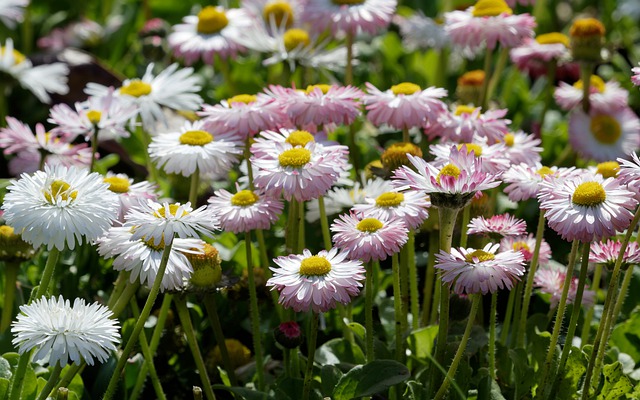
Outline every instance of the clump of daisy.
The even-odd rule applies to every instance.
[[[596,75],[591,75],[589,87],[589,103],[596,113],[610,113],[627,107],[628,103],[628,91],[620,87],[619,83],[612,81],[604,82],[601,78]],[[581,79],[571,85],[564,82],[560,82],[554,93],[554,97],[559,106],[563,109],[568,111],[577,107],[583,100],[583,95],[584,85]]]
[[[442,271],[442,281],[454,286],[454,291],[459,295],[480,293],[484,294],[496,292],[500,289],[511,289],[524,273],[524,258],[521,252],[510,250],[502,252],[497,252],[499,245],[489,243],[483,249],[463,248],[458,249],[452,248],[450,253],[443,251],[436,255],[436,268]]]
[[[12,343],[19,346],[19,353],[23,354],[35,348],[34,361],[41,360],[48,356],[50,365],[64,367],[70,362],[79,366],[83,361],[92,366],[96,360],[103,364],[110,356],[110,352],[115,351],[120,339],[118,320],[111,318],[113,314],[107,307],[95,303],[88,305],[83,299],[75,298],[73,305],[61,296],[57,298],[39,298],[29,305],[24,305],[19,308],[21,312],[12,326],[12,332],[15,336]]]
[[[422,225],[429,215],[428,210],[431,204],[427,196],[422,192],[413,190],[401,191],[387,191],[375,197],[367,197],[363,204],[357,204],[353,206],[353,210],[357,213],[375,218],[381,217],[389,220],[398,218],[402,220],[409,229],[415,229]]]
[[[535,273],[534,279],[534,283],[540,292],[551,295],[550,304],[552,309],[556,307],[561,299],[564,284],[569,283],[568,295],[566,300],[568,304],[574,304],[578,287],[578,277],[572,277],[567,279],[565,266],[559,266],[554,268],[547,266],[538,269]],[[581,303],[585,307],[589,307],[593,305],[595,301],[595,292],[592,290],[584,290]]]
[[[504,251],[508,250],[519,251],[523,254],[525,262],[531,262],[535,248],[536,240],[532,233],[528,235],[512,236],[505,236],[500,242],[500,251]],[[546,265],[549,261],[551,257],[551,250],[549,244],[542,238],[540,246],[538,262],[541,265]]]
[[[295,254],[274,259],[279,268],[270,268],[273,272],[273,277],[268,280],[266,285],[276,289],[280,292],[279,303],[286,308],[291,308],[297,312],[313,311],[315,313],[322,313],[334,308],[337,303],[347,304],[351,301],[351,297],[358,295],[364,279],[364,268],[361,261],[355,260],[348,260],[345,252],[338,253],[338,249],[334,248],[329,251],[320,251],[316,256],[306,249],[300,254]]]
[[[92,242],[105,233],[117,216],[119,205],[118,197],[108,189],[108,185],[99,174],[77,169],[60,166],[53,167],[45,166],[45,171],[38,171],[32,175],[23,174],[20,179],[11,183],[5,196],[2,207],[6,221],[17,231],[22,232],[22,238],[36,247],[43,245],[49,250],[55,247],[59,250],[66,248],[73,250],[78,245]]]
[[[509,214],[503,214],[501,215],[497,215],[487,218],[483,216],[476,217],[471,220],[468,225],[468,234],[481,234],[488,235],[511,236],[523,235],[526,231],[526,222]]]
[[[284,205],[280,198],[269,193],[265,193],[261,191],[243,190],[239,190],[234,194],[220,188],[208,201],[210,210],[214,213],[219,216],[221,226],[223,230],[237,233],[242,232],[246,232],[257,229],[269,229],[272,224],[277,221],[283,210]]]
[[[622,245],[621,241],[608,239],[606,242],[594,242],[591,244],[589,256],[589,261],[593,263],[600,263],[605,265],[609,270],[613,270],[621,249]],[[628,244],[624,252],[621,266],[622,270],[627,270],[630,265],[640,264],[640,247],[637,242],[631,240]]]

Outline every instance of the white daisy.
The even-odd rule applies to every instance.
[[[426,16],[420,11],[406,18],[396,14],[393,20],[399,27],[402,38],[403,46],[409,51],[434,49],[442,49],[450,44],[450,38],[444,30],[444,26],[438,23],[434,20]]]
[[[460,152],[464,146],[467,153],[473,153],[475,157],[481,159],[483,171],[493,174],[498,174],[507,169],[511,165],[510,161],[506,158],[506,146],[504,143],[488,144],[486,138],[475,137],[473,143],[464,143],[458,144],[451,142],[444,142],[430,146],[430,152],[435,156],[434,165],[445,165],[449,162],[453,148],[457,148]]]
[[[32,175],[23,174],[19,180],[11,182],[2,207],[6,221],[17,231],[21,231],[23,239],[37,247],[45,244],[50,251],[54,246],[60,250],[67,248],[73,250],[77,244],[89,243],[102,236],[116,218],[119,206],[119,201],[116,195],[110,191],[102,176],[72,167],[57,166],[51,167],[45,165],[45,170],[36,172]]]
[[[388,191],[376,197],[367,197],[365,200],[366,204],[358,204],[354,205],[353,210],[369,217],[376,218],[381,218],[390,220],[395,219],[401,219],[409,229],[416,229],[429,217],[428,208],[432,205],[424,192],[413,190],[408,190],[403,192],[393,191]]]
[[[116,350],[116,345],[120,339],[118,320],[112,318],[112,313],[108,308],[97,303],[87,305],[83,299],[75,298],[73,306],[61,296],[57,298],[42,298],[35,300],[32,304],[21,306],[17,319],[12,325],[12,333],[17,336],[12,340],[12,345],[19,345],[19,353],[23,354],[34,348],[38,349],[33,358],[34,361],[42,360],[49,354],[49,363],[52,367],[58,364],[63,367],[67,365],[70,359],[73,364],[80,366],[83,360],[89,365],[94,365],[94,358],[103,363],[110,357],[110,353]]]
[[[330,28],[334,35],[337,33],[349,33],[355,35],[362,33],[374,34],[380,30],[387,27],[396,11],[397,4],[397,0],[315,0],[308,3],[306,10],[307,20],[311,23],[315,30],[322,31],[326,28]]]
[[[17,22],[22,22],[24,10],[29,4],[29,0],[0,0],[0,19],[7,27],[11,29],[15,28]]]
[[[14,49],[12,39],[7,38],[4,47],[0,46],[0,72],[4,72],[19,82],[21,86],[29,90],[43,103],[49,103],[51,99],[48,93],[67,94],[69,90],[67,83],[67,77],[69,70],[65,63],[54,63],[45,65],[33,66],[32,62],[22,54]]]
[[[109,190],[117,194],[120,201],[118,221],[124,222],[124,217],[132,207],[137,207],[148,200],[156,201],[158,197],[157,189],[157,185],[144,181],[133,184],[133,179],[129,178],[126,174],[118,174],[108,171],[106,176],[103,181],[109,184]]]

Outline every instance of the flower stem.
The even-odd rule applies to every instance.
[[[415,330],[419,329],[420,315],[420,307],[418,283],[418,275],[415,256],[415,231],[409,230],[408,241],[406,245],[409,267],[410,298],[412,321],[412,329]]]
[[[237,381],[234,368],[228,353],[225,337],[222,328],[217,310],[217,306],[216,302],[215,293],[207,293],[204,298],[204,303],[214,334],[217,343],[220,350],[221,357],[226,371],[232,386],[237,386]]]
[[[300,225],[298,220],[299,216],[299,212],[298,208],[302,205],[296,200],[292,198],[289,204],[289,210],[287,227],[285,240],[286,244],[286,250],[287,254],[295,254],[298,252],[299,236],[299,227]]]
[[[124,311],[129,302],[130,299],[134,296],[138,289],[140,285],[139,280],[133,283],[129,283],[122,292],[120,296],[112,307],[110,307],[115,317],[116,317],[123,311]]]
[[[497,305],[497,292],[493,292],[491,296],[490,322],[489,343],[489,372],[492,379],[496,380],[495,363],[495,354],[496,332]]]
[[[149,153],[148,148],[151,142],[151,138],[144,128],[140,119],[139,118],[136,125],[135,134],[143,146],[144,150],[145,163],[148,170],[149,176],[148,181],[154,183],[158,182],[158,175],[155,166],[151,160]]]
[[[489,102],[492,97],[496,87],[498,83],[501,79],[501,75],[506,65],[509,55],[509,48],[503,47],[500,51],[496,65],[495,71],[493,73],[489,82],[489,85],[487,89],[487,93],[484,100],[483,111],[486,111]],[[487,79],[487,76],[484,77]]]
[[[20,262],[10,261],[5,261],[5,279],[4,302],[2,313],[2,318],[0,324],[0,333],[3,333],[9,326],[13,317],[13,307],[15,298],[17,277],[20,269]]]
[[[517,337],[516,344],[516,348],[523,348],[525,339],[527,317],[533,286],[535,274],[537,269],[541,245],[544,234],[544,230],[546,222],[544,212],[540,209],[536,234],[536,240],[534,249],[528,274],[523,297],[522,298],[522,307],[519,316]]]
[[[407,143],[411,143],[411,139],[409,133],[409,129],[408,127],[404,127],[402,131],[402,142]]]
[[[127,271],[121,270],[118,275],[114,284],[114,288],[109,297],[107,301],[107,306],[112,310],[113,306],[120,297],[128,282],[129,273]]]
[[[141,332],[154,304],[159,292],[163,277],[166,270],[174,238],[170,238],[164,248],[161,261],[156,278],[144,306],[140,316],[126,345],[110,380],[106,391],[102,400],[108,400],[113,399],[118,383],[120,379],[120,375],[126,364],[128,357],[132,350]]]
[[[547,75],[546,73],[547,83],[545,101],[542,112],[539,118],[540,130],[540,138],[543,139],[542,131],[548,111],[553,103],[553,96],[555,88],[554,84],[557,68],[557,59],[553,59],[547,62]]]
[[[553,360],[555,356],[555,351],[563,321],[567,298],[573,274],[579,241],[576,240],[572,242],[571,252],[569,258],[569,263],[567,269],[560,301],[557,308],[557,312],[548,352],[543,367],[541,384],[540,388],[544,388],[547,387],[552,371]]]
[[[312,318],[310,323],[309,332],[309,338],[308,351],[306,371],[305,373],[303,391],[303,400],[307,400],[310,398],[311,386],[313,375],[313,366],[315,353],[317,342],[318,325],[319,317],[318,313],[312,312]]]
[[[62,367],[58,361],[52,371],[49,378],[46,383],[42,390],[38,396],[37,400],[45,400],[54,387],[60,376],[61,371]]]
[[[431,307],[434,296],[433,290],[435,281],[435,254],[438,248],[438,236],[433,233],[429,233],[429,243],[427,265],[424,288],[423,291],[423,299],[421,321],[421,325],[425,326],[429,324]]]
[[[254,185],[254,181],[253,172],[251,161],[250,159],[251,155],[250,146],[251,148],[251,137],[247,137],[244,152],[244,157],[246,162],[247,170],[247,174],[249,185],[249,189],[253,191],[255,187]]]
[[[325,207],[324,196],[320,196],[318,199],[319,210],[320,214],[320,220],[323,239],[323,243],[325,248],[328,252],[332,247],[330,231],[329,230],[328,220]]]
[[[480,294],[474,294],[473,297],[471,308],[466,327],[460,344],[444,380],[434,399],[439,400],[443,399],[445,396],[451,381],[453,380],[459,364],[466,348],[467,343],[470,336],[476,315],[479,308],[481,298]]]
[[[469,224],[470,218],[471,204],[464,207],[462,215],[460,227],[461,227],[460,236],[460,247],[465,248],[467,247],[468,235],[467,233],[468,229],[467,225]]]
[[[194,209],[197,208],[198,193],[199,183],[199,176],[200,178],[199,168],[196,166],[194,173],[191,175],[191,179],[189,195],[189,200],[191,204],[191,205]]]
[[[587,62],[580,62],[580,77],[583,85],[583,89],[582,108],[585,113],[589,113],[590,109],[590,80],[592,73],[592,67],[591,63]]]
[[[588,311],[584,321],[583,327],[581,335],[581,343],[586,343],[589,339],[591,328],[591,323],[594,315],[594,311],[595,307],[591,307]],[[593,280],[591,286],[596,293],[600,287],[600,283],[602,274],[603,266],[602,264],[596,264]]]
[[[250,230],[245,233],[245,244],[248,274],[248,282],[250,298],[250,312],[254,351],[255,355],[257,382],[257,387],[259,391],[262,391],[264,387],[264,371],[262,349],[260,327],[260,323],[258,303],[255,278],[252,261],[251,238]]]
[[[402,362],[404,352],[402,344],[403,342],[403,334],[401,318],[402,313],[401,296],[400,267],[397,254],[392,254],[392,267],[393,283],[394,303],[395,327],[395,354],[397,362]]]
[[[373,317],[373,299],[374,295],[373,280],[373,263],[372,261],[368,263],[366,270],[365,287],[365,310],[366,348],[366,361],[369,363],[375,360],[374,347]]]
[[[345,45],[347,50],[347,61],[345,69],[345,86],[353,84],[353,52],[354,36],[352,32],[347,32],[346,37],[346,41]]]
[[[487,48],[485,51],[484,65],[484,69],[485,75],[481,91],[480,100],[480,105],[483,111],[485,111],[487,107],[488,99],[487,97],[488,93],[489,82],[491,77],[492,58],[493,52]]]
[[[627,295],[627,292],[632,279],[634,270],[633,266],[629,266],[624,276],[623,281],[621,285],[613,313],[613,317],[612,321],[616,321],[618,316],[619,315]]]
[[[400,249],[400,291],[401,309],[400,320],[402,333],[406,332],[408,328],[408,317],[410,297],[409,288],[410,284],[409,283],[410,278],[409,275],[409,266],[408,243]]]
[[[175,304],[182,327],[186,335],[188,344],[195,361],[200,377],[207,400],[213,400],[216,398],[213,392],[204,361],[198,345],[191,319],[186,303],[186,298],[183,296],[177,296],[175,300]]]

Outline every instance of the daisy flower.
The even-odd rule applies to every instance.
[[[462,105],[458,105],[453,113],[444,112],[439,115],[440,118],[425,128],[425,133],[432,139],[436,137],[441,137],[447,140],[457,142],[470,142],[479,137],[484,138],[491,144],[504,140],[504,136],[509,132],[508,126],[511,122],[510,120],[503,118],[507,113],[507,109],[497,110],[489,110],[482,114],[480,107],[471,107]]]
[[[293,147],[304,147],[309,143],[315,143],[318,150],[336,154],[348,155],[348,147],[328,140],[320,140],[319,134],[313,135],[310,131],[282,128],[277,131],[266,130],[261,132],[260,136],[255,139],[252,146],[252,152],[255,157],[263,157],[267,156],[275,151],[276,144],[289,144]]]
[[[588,115],[578,108],[572,111],[569,121],[569,141],[578,154],[585,158],[597,161],[607,161],[626,156],[640,147],[640,120],[630,108],[626,107],[609,112],[601,112],[592,107]]]
[[[371,84],[366,82],[368,93],[362,98],[362,102],[366,105],[367,117],[375,126],[387,125],[396,129],[408,129],[425,125],[428,121],[436,121],[441,114],[447,110],[443,102],[439,99],[447,95],[447,91],[441,88],[431,87],[423,90],[416,84],[405,82],[395,85],[385,91],[381,91]]]
[[[525,71],[542,68],[546,69],[546,64],[553,60],[560,60],[567,59],[570,55],[569,51],[570,41],[569,37],[561,33],[555,32],[538,35],[536,38],[525,38],[521,45],[510,50],[510,57],[512,61],[520,70]]]
[[[396,10],[397,4],[397,0],[315,0],[309,2],[306,7],[305,12],[308,21],[316,30],[321,31],[327,28],[331,29],[333,34],[342,33],[350,34],[354,36],[361,33],[375,34],[380,30],[388,26]]]
[[[32,356],[34,361],[44,360],[48,354],[50,366],[60,365],[62,368],[70,362],[79,366],[83,361],[90,365],[94,365],[94,359],[102,363],[108,360],[110,353],[115,351],[120,340],[118,320],[113,318],[113,314],[108,307],[95,303],[89,305],[85,303],[84,299],[76,298],[73,304],[59,296],[47,299],[43,297],[35,300],[31,304],[20,306],[20,312],[12,325],[11,331],[15,336],[11,344],[19,346],[19,353],[23,354],[35,348],[37,352]]]
[[[441,280],[453,286],[455,293],[459,295],[480,293],[484,294],[497,292],[499,288],[511,290],[514,284],[525,272],[523,254],[518,251],[509,250],[496,253],[500,245],[488,243],[482,250],[470,248],[452,248],[450,254],[442,250],[436,256],[436,263],[435,268],[442,270]]]
[[[621,158],[618,159],[620,167],[617,176],[618,180],[623,184],[627,185],[627,189],[635,193],[636,199],[640,199],[640,160],[638,156],[634,151],[630,155],[632,161]]]
[[[517,236],[526,233],[526,222],[511,215],[506,213],[501,215],[496,215],[489,218],[486,218],[482,216],[473,218],[469,223],[467,233],[470,234],[496,234],[502,236]]]
[[[536,239],[532,233],[528,235],[512,236],[506,236],[500,240],[500,251],[503,252],[509,250],[517,251],[521,252],[524,258],[525,262],[531,262],[535,248]],[[546,265],[549,261],[551,257],[551,250],[549,245],[543,238],[540,245],[538,263],[541,265]]]
[[[309,85],[305,91],[291,91],[289,96],[284,100],[285,111],[291,121],[297,126],[303,127],[309,125],[319,126],[328,124],[345,125],[350,125],[361,113],[358,99],[362,98],[364,94],[361,90],[352,86],[343,87],[336,85],[317,84],[319,85]]]
[[[567,283],[566,268],[562,266],[557,268],[553,268],[547,267],[538,268],[535,273],[534,280],[534,285],[538,288],[540,292],[551,295],[550,304],[552,309],[557,306],[561,298],[564,284]],[[570,285],[568,292],[567,299],[567,304],[574,304],[578,285],[578,278],[574,277],[568,280]],[[595,291],[585,289],[583,293],[582,306],[587,307],[591,307],[595,301]]]
[[[534,18],[528,14],[513,15],[512,11],[504,0],[479,0],[475,5],[464,11],[454,11],[445,13],[445,30],[450,35],[452,43],[461,47],[476,51],[485,45],[489,51],[495,49],[499,43],[504,48],[512,48],[520,45],[525,38],[534,36],[533,28],[537,25]]]
[[[598,76],[592,75],[590,79],[590,84],[589,88],[590,92],[589,99],[590,104],[594,111],[600,113],[611,113],[628,107],[628,91],[620,87],[619,83],[613,81],[605,82]],[[575,84],[571,85],[564,82],[560,82],[554,93],[554,97],[557,103],[563,110],[567,111],[572,110],[581,104],[583,96],[583,84],[582,80],[578,80]]]
[[[445,32],[442,24],[438,24],[435,20],[425,16],[420,10],[407,18],[397,15],[393,16],[393,22],[398,25],[402,39],[403,46],[410,52],[417,50],[440,49],[447,47],[450,43],[450,38]]]
[[[201,234],[211,236],[214,230],[219,230],[219,222],[216,216],[204,206],[194,210],[189,202],[182,205],[180,203],[170,204],[166,202],[162,204],[148,200],[138,207],[132,208],[126,216],[126,226],[135,227],[131,240],[145,239],[157,247],[166,238],[192,238],[197,237]]]
[[[364,204],[358,204],[354,205],[353,210],[357,213],[375,218],[383,218],[388,220],[397,219],[401,219],[408,228],[413,230],[422,225],[429,215],[428,210],[431,204],[428,198],[423,192],[412,190],[408,190],[403,192],[392,191],[388,191],[375,197],[367,197]]]
[[[44,171],[38,171],[31,175],[23,174],[19,180],[13,181],[9,187],[2,206],[7,223],[17,231],[22,232],[22,238],[36,247],[44,245],[50,250],[55,247],[59,250],[66,248],[73,250],[77,244],[89,243],[103,235],[117,217],[119,202],[116,195],[109,190],[101,175],[72,167],[56,166],[52,167],[46,166]]]
[[[634,75],[631,78],[632,83],[637,86],[640,86],[640,67],[635,67],[631,70]]]
[[[265,27],[276,29],[281,26],[288,28],[299,25],[304,19],[305,8],[308,0],[245,0],[241,3],[243,7],[255,22],[262,23]]]
[[[67,83],[67,77],[69,70],[66,64],[58,62],[44,65],[34,66],[30,60],[24,55],[14,49],[12,38],[7,38],[4,46],[0,46],[0,72],[8,75],[19,83],[24,88],[30,91],[43,103],[50,103],[51,99],[48,93],[67,94],[69,90]]]
[[[109,185],[108,189],[118,196],[120,204],[118,218],[119,222],[124,222],[124,217],[133,207],[137,207],[148,200],[156,201],[158,197],[157,189],[156,185],[145,181],[134,183],[133,179],[124,174],[118,174],[108,171],[103,181]]]
[[[570,241],[579,240],[583,242],[587,242],[613,236],[627,228],[633,216],[632,212],[637,204],[633,197],[633,193],[623,188],[619,182],[613,178],[604,179],[600,175],[578,175],[564,179],[545,179],[540,185],[538,196],[540,207],[545,213],[549,226],[561,235],[563,239]]]
[[[152,238],[148,239],[144,236],[138,239],[132,237],[138,228],[127,225],[123,226],[115,226],[110,229],[105,236],[98,240],[98,253],[105,258],[115,257],[113,264],[113,268],[118,271],[131,271],[130,283],[139,280],[141,284],[151,288],[155,282],[165,248],[165,241],[163,240],[156,244]],[[184,280],[188,280],[191,276],[193,269],[185,254],[202,254],[205,244],[202,240],[194,238],[175,238],[173,240],[168,262],[159,290],[175,290],[182,287]]]
[[[227,172],[234,164],[242,153],[243,144],[238,140],[234,134],[222,131],[214,133],[204,130],[204,122],[199,120],[194,122],[186,122],[179,132],[164,133],[153,137],[148,149],[151,160],[168,173],[177,173],[187,177],[198,171],[202,174],[220,175]]]
[[[478,191],[494,188],[500,184],[495,175],[482,171],[482,159],[471,154],[464,149],[459,150],[456,146],[452,146],[449,163],[445,165],[435,165],[427,162],[421,158],[410,155],[408,156],[413,168],[405,166],[395,170],[392,183],[396,189],[401,190],[413,189],[423,191],[430,195],[431,203],[438,207],[461,208],[467,204]]]
[[[621,249],[622,245],[621,241],[608,239],[606,242],[595,242],[591,243],[589,258],[589,262],[606,264],[608,269],[613,270]],[[624,271],[631,265],[635,265],[640,263],[640,245],[635,241],[630,241],[625,249],[622,261],[622,267]]]
[[[402,218],[394,217],[389,218],[381,213],[376,217],[365,217],[364,213],[353,211],[349,214],[344,214],[331,226],[331,230],[334,234],[332,240],[336,247],[340,248],[351,259],[360,259],[365,262],[373,260],[385,260],[388,256],[398,253],[408,239],[408,230]]]
[[[352,297],[358,295],[364,276],[365,270],[361,261],[347,259],[346,252],[338,253],[338,249],[334,248],[329,251],[322,250],[315,256],[308,249],[303,250],[303,254],[297,254],[275,258],[274,262],[281,268],[270,268],[273,272],[273,276],[265,284],[280,291],[279,303],[286,308],[291,308],[297,312],[305,312],[311,310],[316,313],[323,313],[336,307],[336,303],[348,304]]]
[[[214,56],[218,56],[223,60],[236,57],[237,53],[245,50],[236,40],[243,30],[251,29],[253,22],[244,9],[226,9],[221,6],[206,6],[196,15],[190,15],[183,18],[183,23],[173,27],[173,31],[168,38],[169,45],[175,56],[184,58],[186,64],[191,65],[200,58],[207,64],[212,65]]]
[[[430,151],[435,157],[434,164],[443,165],[448,163],[454,148],[461,151],[465,148],[468,153],[472,153],[477,158],[482,159],[482,167],[484,171],[494,174],[498,174],[508,169],[511,164],[509,160],[505,157],[506,151],[506,147],[504,143],[499,143],[488,145],[485,139],[476,137],[474,141],[465,143],[458,144],[451,142],[440,143],[430,146]]]
[[[151,127],[158,122],[168,125],[162,107],[166,107],[174,110],[191,111],[197,110],[201,107],[202,99],[197,93],[201,88],[199,84],[199,78],[193,74],[193,68],[178,69],[178,64],[173,64],[163,70],[157,75],[153,74],[154,64],[150,63],[147,67],[145,74],[139,79],[128,79],[124,81],[122,86],[115,91],[114,95],[123,101],[124,107],[136,108],[146,130],[150,131]],[[85,91],[89,96],[103,97],[107,96],[111,89],[105,86],[95,83],[89,83]]]
[[[247,190],[240,190],[233,194],[223,189],[215,192],[213,196],[208,200],[210,210],[219,216],[221,226],[224,231],[230,231],[235,233],[246,232],[257,229],[269,229],[272,224],[277,221],[283,210],[284,205],[282,201],[271,194]]]
[[[507,133],[502,140],[506,147],[505,157],[510,161],[511,165],[525,164],[529,165],[533,165],[540,162],[541,158],[540,154],[543,149],[539,145],[541,144],[541,140],[533,135],[520,131]]]
[[[23,18],[24,10],[29,4],[29,0],[0,0],[0,19],[7,27],[11,29],[15,28],[17,22],[22,22]]]
[[[66,138],[69,142],[74,140],[77,136],[84,136],[86,141],[98,132],[98,140],[102,141],[130,137],[125,125],[137,112],[136,108],[127,107],[110,93],[106,96],[101,98],[91,97],[86,101],[81,103],[77,102],[74,109],[63,103],[55,105],[51,108],[49,122],[58,126],[51,131]]]
[[[213,106],[205,104],[202,111],[196,112],[199,116],[204,117],[204,124],[205,128],[217,131],[224,130],[228,132],[232,132],[237,135],[239,139],[244,141],[248,137],[252,137],[259,132],[264,130],[275,129],[285,124],[286,118],[282,110],[282,106],[275,98],[264,93],[259,93],[255,95],[245,94],[237,95],[222,101],[218,104]]]
[[[554,166],[550,167],[544,166],[537,161],[534,165],[522,164],[513,166],[507,170],[501,175],[501,179],[508,184],[504,191],[508,196],[511,201],[517,202],[537,197],[541,183],[547,175],[557,176],[560,175],[566,175],[572,173],[574,169],[560,168]]]

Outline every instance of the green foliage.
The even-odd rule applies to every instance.
[[[606,365],[603,368],[604,382],[604,386],[601,393],[597,397],[598,400],[614,400],[626,395],[633,390],[634,386],[630,379],[622,373],[622,366],[617,360],[615,363]]]
[[[394,385],[402,382],[409,378],[410,373],[406,366],[393,360],[376,360],[365,365],[358,365],[341,377],[336,386],[333,395],[333,400],[349,400],[355,397],[369,396],[380,392]]]

